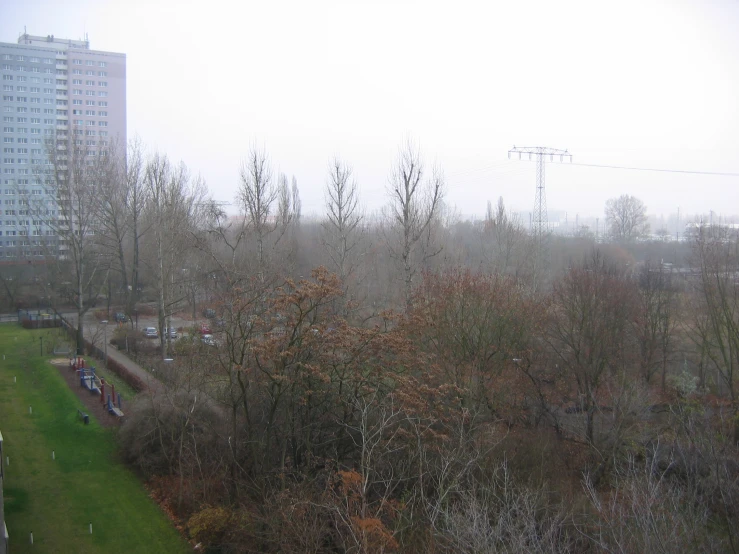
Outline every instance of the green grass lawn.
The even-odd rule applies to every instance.
[[[97,553],[175,553],[192,551],[157,506],[148,496],[141,483],[115,456],[116,446],[113,431],[104,429],[93,419],[85,427],[78,417],[77,410],[81,406],[56,369],[46,361],[52,356],[41,358],[39,337],[54,331],[27,331],[15,325],[0,325],[0,431],[4,437],[3,450],[10,463],[5,465],[5,513],[12,552]],[[34,537],[33,547],[28,543],[31,531]],[[93,524],[93,535],[89,534],[89,523]]]

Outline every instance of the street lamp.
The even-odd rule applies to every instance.
[[[108,320],[103,320],[102,319],[101,324],[105,325],[104,328],[104,367],[107,368],[107,328]]]

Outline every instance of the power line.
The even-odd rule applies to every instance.
[[[545,168],[546,158],[548,155],[550,161],[554,161],[554,156],[558,156],[561,162],[567,157],[571,163],[572,158],[571,154],[566,150],[544,147],[518,147],[514,146],[508,153],[509,160],[512,154],[517,154],[520,160],[525,153],[529,159],[535,157],[537,164],[537,180],[535,202],[533,216],[533,228],[534,234],[540,245],[544,236],[548,231],[548,218],[545,191]]]
[[[621,166],[580,163],[572,163],[568,165],[589,167],[606,168],[615,169],[658,172],[677,173],[702,175],[723,176],[739,177],[739,173],[725,172],[697,171],[672,169],[646,168]]]

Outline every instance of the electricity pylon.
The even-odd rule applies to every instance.
[[[545,188],[545,168],[546,156],[549,156],[549,161],[554,161],[554,156],[558,156],[560,161],[564,161],[564,157],[568,157],[571,163],[572,157],[567,150],[544,147],[518,147],[514,146],[508,153],[509,160],[512,154],[518,154],[520,160],[522,154],[528,154],[529,158],[536,156],[537,167],[536,171],[537,175],[536,194],[533,214],[532,219],[532,231],[538,243],[549,232]]]

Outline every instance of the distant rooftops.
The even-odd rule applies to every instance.
[[[41,36],[30,35],[27,33],[23,33],[18,39],[18,44],[40,46],[59,45],[76,48],[89,49],[89,40],[81,40],[63,39],[57,38],[53,35]]]

